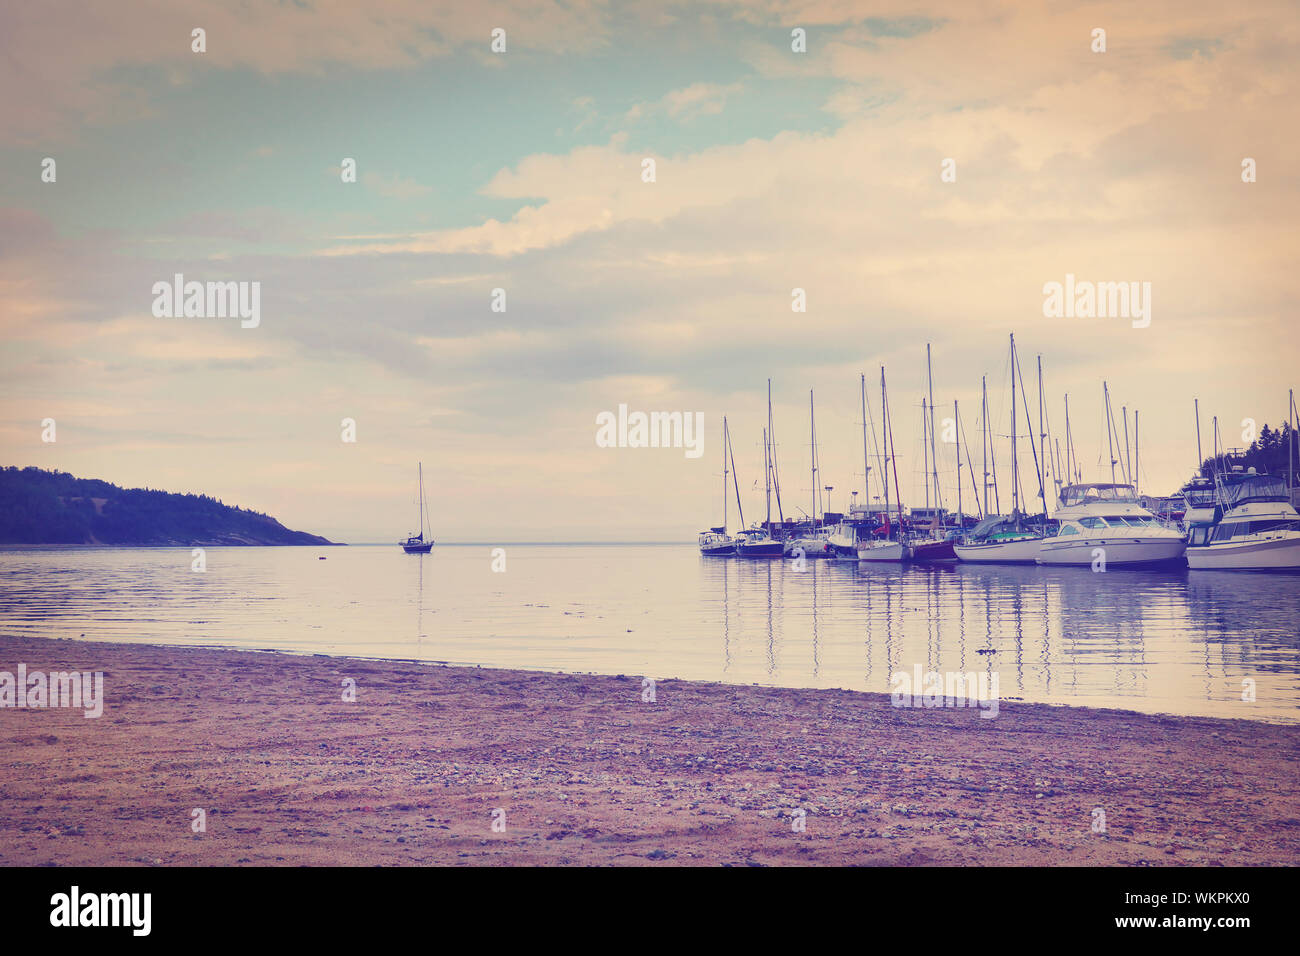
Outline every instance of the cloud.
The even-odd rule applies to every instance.
[[[630,122],[658,113],[663,113],[671,118],[683,121],[721,113],[725,107],[728,97],[739,92],[744,88],[742,83],[721,84],[701,82],[671,91],[655,103],[634,105],[625,115],[625,121]]]
[[[934,5],[923,28],[866,21],[858,4],[813,1],[733,13],[762,29],[735,36],[734,52],[755,65],[745,90],[825,119],[816,132],[767,132],[737,142],[714,137],[702,117],[736,91],[695,77],[719,75],[715,35],[693,49],[674,90],[649,104],[660,120],[597,143],[554,152],[552,131],[595,112],[588,73],[557,87],[555,116],[505,129],[511,152],[454,157],[428,188],[391,172],[365,182],[367,189],[451,191],[453,169],[468,183],[458,227],[428,230],[393,203],[364,202],[359,215],[327,203],[301,217],[208,206],[198,194],[166,224],[124,222],[111,233],[52,227],[48,211],[0,211],[0,314],[6,345],[0,368],[16,455],[59,454],[65,466],[141,483],[201,486],[308,528],[343,511],[385,528],[409,497],[409,459],[439,460],[439,491],[458,506],[443,522],[480,535],[485,514],[506,530],[545,527],[545,515],[578,515],[616,536],[636,520],[660,534],[694,522],[715,481],[677,457],[598,455],[592,440],[594,413],[618,406],[705,410],[711,435],[724,411],[734,432],[742,484],[760,474],[765,377],[775,377],[784,465],[804,452],[808,389],[815,386],[825,468],[841,488],[861,466],[857,374],[888,365],[904,483],[924,378],[924,343],[934,343],[936,398],[959,401],[972,437],[981,373],[989,373],[992,402],[1012,329],[1028,365],[1042,351],[1054,416],[1068,390],[1076,439],[1094,456],[1103,376],[1121,403],[1142,410],[1144,466],[1164,492],[1191,466],[1190,393],[1225,420],[1276,420],[1299,341],[1293,318],[1300,180],[1291,140],[1297,124],[1296,26],[1278,12],[1170,6],[1148,16],[1127,5],[1040,8],[996,3]],[[196,274],[207,248],[191,256],[187,238],[231,246],[220,274],[263,281],[263,326],[151,324],[149,284],[176,271]],[[123,429],[234,437],[221,448],[124,457],[108,431],[85,445],[41,449],[30,423],[61,402],[121,408]],[[1089,279],[1153,282],[1153,326],[1043,319],[1041,286],[1068,273]],[[789,22],[812,25],[808,55],[788,53]],[[362,444],[340,449],[337,422],[346,414],[361,423]],[[277,491],[265,463],[286,474],[311,473],[320,480]],[[1092,55],[1085,40],[1098,22],[1109,29],[1109,53]],[[1259,160],[1259,183],[1239,180],[1241,157]],[[809,312],[791,313],[791,288],[807,290]],[[490,312],[492,288],[508,290],[509,311]],[[641,181],[644,157],[657,159],[657,182]],[[940,180],[942,159],[956,160],[957,182]],[[345,498],[347,488],[376,489],[364,504]],[[86,127],[87,141],[109,152],[112,140]]]
[[[4,5],[0,18],[0,125],[11,141],[30,143],[69,133],[82,123],[105,124],[148,116],[153,75],[138,69],[154,67],[176,83],[213,70],[243,69],[263,74],[320,74],[339,67],[367,70],[402,69],[461,50],[487,50],[493,26],[507,28],[511,53],[538,51],[561,57],[602,46],[607,34],[607,10],[599,0],[516,2],[512,0],[481,0],[471,5],[451,0],[375,0],[362,5],[345,0],[315,0],[311,4],[253,0],[234,5],[218,0],[140,0],[124,4],[98,5],[64,0]],[[198,26],[206,30],[206,53],[191,52],[191,31]]]

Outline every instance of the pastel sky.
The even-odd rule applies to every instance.
[[[1206,448],[1213,414],[1228,446],[1241,445],[1242,419],[1280,424],[1298,375],[1300,24],[1294,3],[706,2],[683,3],[157,2],[4,4],[0,28],[0,463],[52,467],[125,485],[205,492],[342,541],[392,541],[412,528],[415,461],[423,460],[436,539],[449,541],[684,540],[721,518],[719,428],[728,415],[748,521],[760,514],[766,379],[772,377],[785,510],[811,509],[807,399],[815,389],[822,483],[839,509],[863,483],[859,373],[866,372],[877,430],[880,366],[887,367],[904,502],[923,504],[920,413],[928,341],[941,420],[957,402],[978,468],[980,376],[987,375],[1000,476],[1009,465],[1008,333],[1016,333],[1037,426],[1036,359],[1041,353],[1052,433],[1064,443],[1064,393],[1086,479],[1109,480],[1101,382],[1108,381],[1116,413],[1140,411],[1142,489],[1171,494],[1196,466],[1194,397],[1200,399]],[[260,281],[262,321],[153,317],[153,284],[178,272],[190,280]],[[673,449],[597,448],[596,415],[622,403],[634,410],[703,412],[704,457]],[[1044,317],[1043,285],[1066,278],[1152,283],[1151,319]],[[952,445],[940,448],[946,503],[954,506]],[[792,288],[806,290],[807,313],[791,312]],[[357,442],[341,441],[341,419],[356,419]],[[506,53],[489,50],[492,29],[506,30]],[[343,159],[356,159],[358,182],[342,182]],[[206,53],[191,52],[193,28],[206,30]],[[57,420],[57,442],[42,442],[44,418]],[[1257,182],[1242,182],[1242,159],[1255,159]],[[791,50],[792,29],[806,30],[806,53]],[[494,288],[506,289],[506,312],[490,309]],[[1106,30],[1106,52],[1092,52],[1095,28]],[[42,181],[44,158],[56,160],[56,181]],[[643,159],[655,159],[656,181],[643,182]]]

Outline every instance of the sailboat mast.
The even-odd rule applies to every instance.
[[[738,509],[738,513],[740,524],[742,530],[746,528],[743,516],[743,507],[740,496],[737,477],[734,460],[734,449],[731,443],[728,430],[726,433],[726,439],[727,452],[730,457],[731,470]]]
[[[935,415],[931,359],[931,346],[927,342],[927,373],[929,404],[930,452],[931,464],[933,471],[933,480],[935,495],[935,508],[942,510],[942,503],[937,468],[937,452],[935,430]]]
[[[1134,414],[1134,463],[1133,480],[1135,488],[1135,493],[1140,494],[1140,456],[1139,433],[1139,410],[1135,409]]]
[[[764,428],[763,436],[765,463],[765,488],[766,510],[766,530],[770,535],[771,499],[771,466],[769,453],[768,432]]]
[[[813,390],[810,390],[810,457],[812,485],[811,489],[812,501],[812,509],[810,527],[810,532],[815,528],[817,515],[817,500],[818,496],[817,479],[816,441],[814,396]]]
[[[1041,465],[1040,482],[1040,496],[1043,506],[1044,518],[1047,514],[1047,507],[1045,494],[1046,474],[1048,470],[1048,459],[1046,455],[1047,448],[1046,443],[1047,434],[1045,425],[1042,366],[1042,357],[1040,353],[1037,358],[1039,413],[1040,423],[1039,445]]]
[[[1054,479],[1055,489],[1055,493],[1059,501],[1061,491],[1063,484],[1060,474],[1063,468],[1059,438],[1054,438],[1049,435],[1049,442],[1054,443],[1055,451],[1055,464],[1056,474]]]
[[[889,437],[889,445],[893,455],[893,464],[892,468],[895,482],[896,501],[900,539],[902,532],[902,516],[901,493],[898,481],[896,447],[892,435],[892,425],[890,417],[884,378],[884,369],[882,366],[882,389],[885,421]]]
[[[976,486],[973,465],[970,454],[969,445],[962,421],[958,413],[956,422],[957,432],[960,442],[958,453],[958,459],[960,463],[961,446],[964,445],[966,454],[966,464],[972,485],[973,496],[981,519],[986,516],[986,511],[981,505],[980,491]]]
[[[1016,406],[1016,355],[1014,345],[1014,333],[1010,335],[1011,349],[1011,417],[1011,439],[1013,456],[1012,460],[1013,506],[1013,514],[1016,518],[1018,527],[1019,517],[1019,489],[1016,420],[1017,413]]]
[[[1115,484],[1115,465],[1117,461],[1114,456],[1114,445],[1112,439],[1112,423],[1110,409],[1110,405],[1107,382],[1103,382],[1105,414],[1106,418],[1108,445],[1108,453],[1110,460],[1110,464],[1112,483]]]
[[[989,515],[988,500],[988,490],[990,473],[989,468],[988,446],[989,438],[987,415],[987,378],[985,374],[982,378],[982,398],[981,423],[983,466],[983,507],[985,515]]]
[[[888,415],[885,386],[885,371],[882,365],[881,370],[882,402],[882,443],[883,447],[882,468],[882,482],[884,494],[885,515],[888,521],[889,509],[888,480],[888,472],[890,457],[890,450],[888,440]]]
[[[964,529],[964,524],[962,518],[962,496],[960,476],[962,467],[961,456],[960,433],[955,436],[958,442],[956,446],[956,450],[957,454],[956,459],[957,468],[956,475],[957,493],[958,521],[959,532]],[[959,419],[958,410],[958,402],[954,398],[954,427],[958,428]]]
[[[727,451],[727,437],[728,429],[726,416],[723,416],[723,425],[722,460],[723,467],[722,478],[722,487],[724,506],[724,514],[723,533],[726,534],[727,520],[727,480],[728,474]]]
[[[864,456],[864,503],[868,510],[870,509],[869,474],[870,469],[867,439],[867,421],[865,391],[865,373],[860,373],[860,393],[862,417],[862,421]]]
[[[768,441],[770,445],[770,465],[772,476],[772,488],[774,492],[778,509],[778,516],[784,526],[784,517],[779,488],[779,473],[777,465],[776,448],[771,398],[771,379],[768,378]]]
[[[1213,470],[1215,484],[1217,489],[1218,483],[1218,475],[1220,459],[1219,452],[1219,433],[1216,414],[1212,419],[1213,429],[1212,442],[1213,446],[1212,450]]]
[[[923,476],[925,484],[925,505],[928,512],[930,505],[930,483],[929,452],[930,446],[928,441],[927,428],[926,400],[923,396],[922,405],[923,447]]]
[[[1127,406],[1122,406],[1122,418],[1124,426],[1124,436],[1125,440],[1123,468],[1126,483],[1131,483],[1132,479],[1131,472],[1131,455],[1129,442]]]
[[[1068,393],[1065,393],[1065,400],[1066,433],[1067,443],[1066,456],[1067,460],[1068,478],[1072,483],[1078,483],[1081,479],[1081,471],[1078,466],[1078,461],[1075,455],[1072,437],[1072,433],[1069,416]]]

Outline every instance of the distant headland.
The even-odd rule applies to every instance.
[[[268,515],[228,505],[206,495],[176,494],[150,489],[128,489],[97,479],[82,479],[64,472],[8,466],[0,469],[0,544],[140,546],[332,545],[325,537],[288,529]]]

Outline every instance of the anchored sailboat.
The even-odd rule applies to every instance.
[[[896,454],[894,449],[884,366],[881,370],[882,407],[883,422],[882,427],[883,455],[881,462],[882,483],[884,490],[884,524],[867,537],[858,536],[857,555],[859,561],[903,562],[910,558],[911,550],[906,540],[902,522],[902,506],[898,480]],[[895,498],[898,508],[896,524],[891,522],[888,478],[891,461],[893,470]]]
[[[431,538],[426,540],[426,531],[428,527],[427,510],[422,474],[422,462],[418,464],[419,514],[420,529],[417,534],[409,536],[400,543],[405,553],[429,553],[434,543]]]
[[[926,477],[927,486],[926,495],[927,502],[926,515],[930,520],[929,526],[924,535],[913,538],[911,545],[913,561],[934,562],[956,560],[953,542],[946,530],[946,513],[942,503],[942,496],[937,467],[937,450],[935,440],[933,387],[929,343],[926,349],[927,359],[928,405],[922,400],[923,429],[928,435],[928,447],[923,436],[923,449],[928,450],[928,464],[932,470]],[[934,492],[935,506],[932,511],[929,506],[930,487]],[[916,517],[916,508],[912,513]]]
[[[1043,516],[1035,517],[1036,525],[1028,528],[1021,507],[1017,441],[1017,426],[1016,387],[1019,369],[1013,334],[1010,338],[1010,361],[1012,398],[1011,421],[1012,468],[1012,510],[1010,516],[1001,516],[987,512],[987,477],[985,490],[986,518],[954,548],[960,561],[980,563],[1015,563],[1032,564],[1037,561],[1045,532],[1043,528],[1047,524],[1045,488],[1039,461],[1038,446],[1035,445],[1035,467],[1039,482],[1039,495],[1043,503]],[[1046,435],[1042,424],[1041,369],[1040,365],[1040,441],[1045,441]],[[987,418],[987,397],[984,398],[984,429],[988,435],[990,430]],[[1029,424],[1028,407],[1025,403],[1025,421]],[[986,447],[991,447],[991,435],[986,440]]]
[[[699,550],[703,556],[729,556],[735,554],[736,546],[735,540],[727,533],[727,497],[728,493],[727,482],[728,474],[735,469],[728,469],[728,456],[730,449],[729,429],[725,415],[723,421],[722,450],[723,461],[722,482],[722,493],[724,508],[724,520],[721,526],[712,528],[708,531],[700,533],[698,538]],[[743,510],[740,519],[743,528]],[[740,503],[737,494],[738,508]]]

